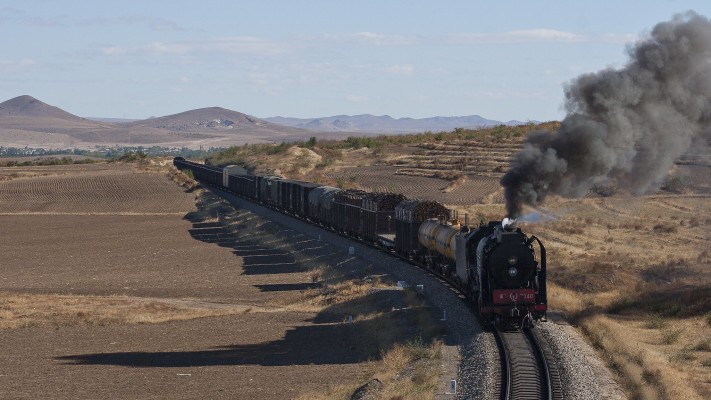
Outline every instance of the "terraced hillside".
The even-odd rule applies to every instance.
[[[397,173],[403,175],[428,176],[447,176],[455,173],[499,178],[507,169],[513,155],[521,149],[523,137],[512,139],[506,139],[496,142],[484,139],[466,140],[454,140],[442,143],[425,143],[416,145],[412,154],[396,159],[391,165],[397,168]]]
[[[416,175],[402,172],[397,167],[351,167],[340,169],[334,172],[324,174],[324,176],[340,185],[359,188],[377,192],[392,192],[401,193],[410,198],[424,198],[437,201],[449,205],[458,205],[503,203],[503,195],[500,189],[499,178],[494,176],[483,176],[475,175],[463,176],[453,181],[427,175]]]
[[[431,199],[453,206],[476,204],[503,204],[503,191],[498,181],[508,169],[512,158],[522,147],[527,135],[536,130],[557,130],[559,122],[549,122],[537,125],[504,126],[475,130],[456,129],[451,132],[388,136],[372,138],[352,138],[339,142],[314,140],[293,144],[244,146],[234,148],[209,160],[215,165],[240,164],[257,173],[264,173],[347,188],[356,188],[373,191],[396,191],[408,196]],[[711,149],[695,149],[693,154],[681,156],[662,190],[673,193],[711,193]],[[614,188],[597,188],[586,197],[604,197],[614,194]]]

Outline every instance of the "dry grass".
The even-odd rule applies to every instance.
[[[352,316],[353,323],[360,325],[362,332],[353,346],[358,349],[364,349],[374,355],[364,374],[358,381],[364,383],[377,379],[380,383],[377,391],[371,393],[376,399],[432,399],[440,377],[441,343],[435,339],[445,329],[436,316],[440,315],[429,307],[415,291],[395,289],[377,277],[367,279],[343,281],[305,292],[301,300],[286,307],[293,309],[313,311],[320,308],[319,318],[328,321],[347,322],[347,316]],[[332,386],[326,393],[310,393],[302,395],[298,399],[349,399],[360,384]]]
[[[168,177],[179,185],[188,189],[193,189],[198,186],[198,182],[194,180],[194,177],[192,176],[192,172],[188,170],[182,171],[171,165],[167,170]]]
[[[415,340],[402,345],[398,345],[383,356],[383,367],[377,371],[376,375],[380,381],[384,383],[385,389],[380,397],[384,399],[432,399],[440,377],[438,373],[432,373],[438,370],[441,357],[441,343],[437,342],[427,345]]]
[[[133,298],[122,296],[111,297],[91,296],[0,293],[0,329],[18,329],[30,327],[52,327],[86,325],[90,326],[124,324],[149,324],[198,318],[229,315],[252,311],[249,307],[236,305],[231,307],[219,306],[212,307],[203,303],[177,302],[166,300]]]
[[[618,375],[629,397],[636,399],[690,399],[711,398],[711,313],[711,257],[707,246],[711,239],[707,223],[711,214],[709,197],[689,195],[670,196],[656,195],[643,198],[612,197],[571,200],[550,198],[545,210],[533,210],[549,216],[544,223],[522,224],[522,230],[540,237],[547,249],[549,286],[548,297],[550,309],[563,311],[571,322],[580,326]],[[471,206],[460,211],[494,220],[505,214],[501,204]]]
[[[562,310],[574,324],[578,324],[616,372],[629,397],[637,399],[698,399],[711,397],[711,370],[709,366],[711,335],[711,272],[706,268],[709,264],[709,230],[700,221],[705,221],[711,213],[707,197],[651,197],[645,198],[621,198],[587,199],[571,201],[556,199],[549,202],[549,212],[555,216],[554,221],[523,226],[523,230],[536,234],[547,245],[549,264],[549,302],[551,309]]]
[[[379,399],[407,399],[418,400],[433,399],[440,375],[432,372],[439,370],[441,359],[441,342],[436,341],[430,344],[424,344],[418,337],[403,344],[397,344],[392,348],[381,353],[380,360],[370,362],[362,378],[364,382],[371,382],[377,380],[380,384],[378,389],[370,391],[368,398]],[[335,386],[324,393],[309,393],[299,396],[296,400],[351,400],[353,393],[362,385],[352,384]]]
[[[650,399],[706,399],[703,389],[699,390],[698,386],[708,385],[708,375],[704,376],[703,355],[709,353],[704,350],[698,350],[688,344],[695,339],[687,333],[697,325],[699,321],[675,321],[676,328],[648,329],[644,323],[598,315],[580,320],[580,325],[597,348],[603,352],[610,365],[623,377],[622,383],[631,398]]]

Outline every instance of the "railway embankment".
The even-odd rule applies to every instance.
[[[493,334],[481,328],[473,311],[461,298],[459,293],[435,276],[404,261],[379,250],[269,208],[221,191],[214,192],[225,198],[238,210],[254,214],[279,226],[287,234],[298,233],[323,244],[348,257],[369,265],[373,274],[388,274],[393,281],[416,288],[432,306],[436,307],[447,330],[442,336],[441,359],[441,370],[434,372],[439,375],[436,393],[437,399],[463,398],[495,399],[499,394],[500,364],[499,355]],[[575,330],[560,318],[539,324],[540,331],[561,373],[562,390],[566,399],[623,399],[624,395],[602,362],[595,356],[595,352]]]

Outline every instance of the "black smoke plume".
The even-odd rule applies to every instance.
[[[515,157],[508,172],[500,179],[505,191],[508,216],[514,218],[520,215],[523,204],[536,205],[542,202],[549,193],[570,197],[581,197],[597,184],[612,184],[633,194],[642,194],[658,188],[678,157],[694,145],[708,145],[711,129],[711,21],[691,11],[655,26],[648,37],[627,49],[630,59],[625,67],[619,70],[608,69],[578,77],[565,88],[567,114],[557,132],[538,131],[529,135],[522,150]]]

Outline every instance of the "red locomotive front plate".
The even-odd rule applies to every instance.
[[[503,289],[501,290],[493,290],[493,302],[495,305],[508,304],[514,304],[531,303],[535,302],[535,289]]]

